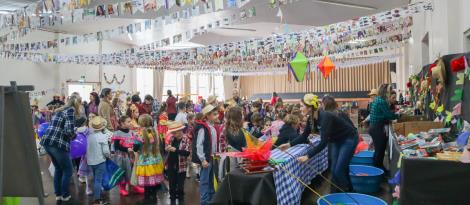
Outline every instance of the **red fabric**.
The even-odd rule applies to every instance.
[[[167,113],[170,114],[175,114],[177,113],[176,104],[177,100],[174,96],[170,96],[166,101],[167,105]]]
[[[248,145],[242,152],[229,152],[225,154],[228,156],[243,158],[249,159],[253,161],[265,161],[269,160],[271,153],[271,148],[273,144],[272,139],[273,138],[270,138],[260,146],[252,146]]]
[[[274,106],[277,102],[279,98],[280,97],[272,97],[271,100],[271,105],[273,105]]]
[[[466,61],[465,56],[462,56],[458,58],[452,60],[450,64],[452,72],[458,72],[464,70],[465,70],[466,66]]]

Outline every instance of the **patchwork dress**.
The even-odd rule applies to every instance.
[[[136,174],[138,181],[138,186],[156,186],[162,183],[164,179],[163,173],[164,169],[164,162],[162,157],[160,153],[155,155],[151,153],[146,154],[140,153],[138,159],[136,163]],[[148,150],[152,150],[152,146],[150,146]]]

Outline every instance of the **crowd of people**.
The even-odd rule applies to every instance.
[[[174,96],[170,90],[166,91],[168,95],[166,102],[160,102],[149,95],[145,96],[144,101],[137,95],[129,96],[125,102],[121,102],[120,93],[104,87],[99,95],[95,92],[90,93],[89,100],[86,104],[77,92],[67,98],[66,103],[55,109],[49,128],[41,139],[41,144],[48,154],[55,168],[54,185],[56,200],[62,202],[68,202],[71,198],[69,187],[73,169],[78,169],[79,180],[87,184],[86,194],[93,195],[93,204],[107,204],[102,195],[101,183],[106,167],[106,161],[111,160],[125,171],[124,177],[118,184],[119,192],[122,197],[128,196],[129,192],[145,195],[142,204],[157,204],[157,192],[169,190],[171,204],[184,204],[184,183],[187,178],[196,173],[195,179],[199,181],[200,203],[204,205],[208,204],[215,193],[214,180],[220,179],[215,171],[217,153],[231,151],[242,151],[247,145],[247,136],[262,141],[272,138],[276,141],[273,148],[287,149],[297,144],[308,143],[311,136],[321,133],[320,143],[305,156],[298,158],[299,163],[304,163],[328,145],[330,149],[332,180],[341,191],[353,191],[349,178],[349,164],[359,139],[358,131],[346,113],[341,111],[333,97],[325,95],[322,99],[312,94],[307,94],[296,104],[287,104],[274,92],[270,102],[260,99],[252,102],[240,98],[238,92],[234,91],[233,98],[225,101],[218,101],[216,96],[211,96],[206,100],[199,98],[197,103],[193,103],[187,96]],[[370,115],[371,133],[376,149],[375,164],[380,167],[383,160],[382,146],[387,140],[383,133],[384,120],[397,118],[390,110],[383,110],[390,105],[388,101],[391,91],[388,85],[384,85],[372,103]],[[70,159],[70,141],[79,133],[86,135],[88,140],[86,155],[77,159]]]

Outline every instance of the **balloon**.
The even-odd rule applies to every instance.
[[[76,138],[71,141],[70,144],[70,155],[72,159],[80,158],[86,154],[87,146],[87,141],[86,136],[82,133],[77,133],[77,134]]]
[[[40,124],[38,128],[37,129],[37,133],[39,137],[40,138],[44,137],[43,136],[46,132],[49,126],[49,123],[45,122],[47,123],[44,123]]]
[[[200,113],[201,111],[201,106],[202,105],[198,104],[194,106],[196,107],[194,109],[195,113]]]

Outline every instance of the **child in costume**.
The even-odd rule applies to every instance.
[[[122,116],[119,120],[119,126],[118,130],[114,132],[112,139],[112,146],[114,147],[115,153],[113,157],[113,160],[119,167],[125,171],[125,174],[123,180],[119,185],[119,191],[121,196],[128,196],[128,192],[126,188],[128,184],[130,189],[130,182],[132,171],[133,161],[132,159],[133,153],[141,144],[141,139],[130,129],[132,126],[131,122],[131,118],[127,116]],[[134,193],[143,194],[144,192],[144,188],[137,186],[132,186]]]
[[[86,156],[88,165],[92,168],[93,172],[94,179],[93,188],[93,198],[94,200],[93,204],[106,204],[101,196],[102,186],[103,177],[106,171],[106,159],[110,157],[110,153],[107,134],[104,131],[107,125],[106,119],[98,116],[92,119],[90,123],[93,131],[88,138],[87,143],[87,149]]]
[[[184,204],[184,184],[188,163],[187,159],[190,154],[189,150],[191,145],[188,136],[182,132],[185,127],[181,122],[175,121],[171,121],[167,124],[169,129],[168,134],[172,135],[170,142],[165,149],[168,153],[166,164],[166,168],[169,180],[170,192],[171,205],[176,205],[176,198],[180,202],[177,204]]]
[[[213,165],[214,167],[213,158],[215,152],[216,154],[218,147],[218,138],[216,129],[214,127],[214,123],[216,123],[218,119],[218,111],[216,107],[210,104],[203,108],[202,112],[204,116],[202,121],[196,121],[193,138],[192,149],[192,158],[193,162],[198,164],[201,166],[200,175],[199,192],[200,190],[200,201],[201,205],[207,205],[211,200],[215,192],[214,187],[214,172]]]
[[[167,105],[166,103],[162,103],[162,105],[158,113],[159,113],[158,124],[157,129],[160,135],[160,138],[163,139],[164,135],[166,135],[168,129],[167,127],[168,115],[166,111]]]
[[[156,194],[160,184],[163,183],[164,177],[163,178],[164,165],[162,156],[160,152],[160,139],[155,131],[153,127],[153,120],[151,116],[147,114],[139,116],[139,124],[141,128],[143,143],[140,149],[136,154],[136,174],[139,186],[144,186],[144,199],[143,204],[149,204],[147,203],[156,204],[157,202],[157,198]]]

